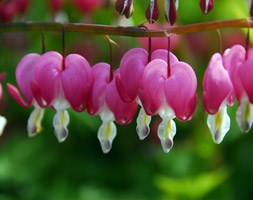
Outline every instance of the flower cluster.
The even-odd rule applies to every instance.
[[[252,126],[253,118],[253,93],[252,86],[253,82],[252,75],[253,71],[252,67],[253,57],[253,49],[246,50],[240,45],[236,45],[231,48],[226,50],[223,55],[217,53],[212,56],[204,76],[203,83],[203,102],[205,111],[209,113],[207,121],[208,125],[215,143],[220,143],[230,128],[230,119],[227,113],[227,105],[233,105],[234,101],[235,96],[239,102],[239,106],[236,113],[236,119],[242,132],[248,132]]]
[[[161,141],[162,147],[165,152],[169,152],[173,145],[173,138],[176,133],[176,126],[173,119],[176,118],[182,121],[187,121],[191,119],[197,104],[197,98],[196,94],[197,80],[194,72],[190,65],[184,62],[179,61],[174,54],[163,49],[155,50],[150,56],[145,49],[139,48],[135,48],[128,51],[121,60],[119,68],[113,72],[110,65],[104,62],[98,63],[91,67],[87,60],[81,56],[76,54],[71,54],[65,57],[56,52],[47,52],[42,55],[31,53],[23,57],[17,66],[16,71],[16,80],[23,97],[15,86],[11,84],[6,84],[11,95],[20,105],[26,107],[34,105],[34,110],[29,117],[27,127],[29,137],[35,136],[41,129],[41,121],[43,117],[45,108],[48,107],[55,109],[56,113],[53,120],[54,132],[59,142],[64,141],[68,135],[68,131],[67,126],[69,122],[69,116],[66,110],[71,107],[75,111],[80,112],[86,109],[90,115],[99,115],[103,122],[98,131],[98,136],[103,152],[106,153],[110,150],[117,131],[114,122],[122,125],[128,124],[133,120],[139,104],[141,107],[137,120],[137,127],[136,129],[140,139],[144,139],[150,132],[149,124],[153,115],[158,115],[163,119],[158,129],[158,135]]]
[[[99,115],[102,121],[98,131],[98,138],[104,153],[109,152],[117,132],[115,123],[122,125],[131,123],[137,111],[139,105],[140,109],[137,119],[136,131],[142,141],[150,132],[151,117],[158,114],[162,120],[158,127],[157,133],[164,152],[169,152],[173,145],[173,139],[176,133],[175,118],[181,121],[191,120],[197,105],[197,97],[196,93],[197,79],[194,71],[190,65],[177,59],[174,54],[164,49],[158,49],[149,54],[144,48],[133,48],[124,54],[117,70],[113,72],[112,68],[108,63],[100,62],[91,67],[87,60],[78,54],[71,54],[65,57],[58,53],[53,51],[42,54],[30,53],[23,57],[16,68],[16,80],[23,97],[17,88],[11,84],[6,84],[10,94],[23,107],[34,106],[34,110],[29,117],[27,126],[28,134],[31,138],[41,131],[41,121],[44,115],[44,110],[47,106],[57,111],[53,120],[54,132],[59,142],[63,142],[68,136],[69,115],[66,109],[71,108],[79,113],[85,110],[91,115]],[[227,113],[227,105],[233,106],[235,96],[239,103],[236,115],[236,119],[240,128],[244,132],[249,132],[253,122],[253,82],[252,75],[253,49],[246,50],[240,45],[236,45],[226,50],[223,55],[216,53],[211,58],[203,78],[203,103],[205,111],[209,114],[207,123],[215,143],[220,143],[230,128],[230,119]],[[0,127],[4,127],[6,120],[1,116],[0,121]]]
[[[179,5],[179,1],[177,0],[165,0],[164,3],[165,17],[167,21],[170,25],[172,25],[176,22],[177,16],[177,12]],[[134,8],[133,4],[133,0],[117,0],[116,3],[116,8],[117,12],[121,15],[125,15],[128,19],[133,14]],[[159,13],[158,0],[150,0],[146,10],[146,18],[150,24],[153,24],[159,17]],[[214,5],[214,0],[200,0],[200,7],[202,11],[206,14],[211,11]]]

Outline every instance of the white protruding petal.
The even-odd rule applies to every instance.
[[[41,122],[44,116],[44,109],[37,106],[35,106],[34,110],[32,112],[29,117],[27,125],[28,136],[30,137],[34,137],[36,134],[41,132],[42,131],[42,127]]]
[[[208,9],[209,3],[210,0],[206,0],[205,11],[205,13],[208,13]]]
[[[145,139],[148,135],[150,131],[150,129],[149,125],[151,121],[151,116],[148,116],[145,112],[142,106],[141,108],[137,118],[137,125],[136,130],[140,140],[141,140]]]
[[[176,10],[178,10],[179,6],[179,0],[175,0],[176,4]]]
[[[249,8],[251,8],[252,2],[252,0],[246,0],[246,2]]]
[[[0,136],[1,136],[5,127],[7,123],[7,119],[5,117],[1,116],[0,117]]]
[[[207,122],[207,124],[209,128],[212,135],[212,137],[215,143],[220,144],[222,141],[227,132],[229,131],[230,127],[230,119],[227,113],[227,107],[226,105],[222,105],[217,113],[213,115],[208,115]]]
[[[57,110],[57,111],[53,119],[53,123],[55,136],[56,136],[59,142],[64,142],[68,135],[68,131],[67,127],[69,123],[70,120],[68,112],[65,110]]]
[[[241,103],[238,108],[236,114],[236,119],[241,131],[244,132],[248,132],[251,128],[253,121],[253,105],[249,102],[248,98],[244,98],[246,97],[242,98]]]
[[[99,127],[98,134],[98,138],[100,142],[103,153],[108,153],[110,150],[112,146],[112,143],[114,139],[116,136],[116,132],[117,132],[115,124],[114,125],[113,121],[103,121],[102,125]]]
[[[161,142],[162,147],[164,152],[167,153],[170,151],[173,146],[173,139],[176,133],[176,127],[175,123],[172,119],[168,118],[163,118],[161,123],[160,124],[158,128],[158,136]]]

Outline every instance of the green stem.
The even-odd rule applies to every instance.
[[[152,30],[144,29],[138,26],[127,27],[117,26],[101,25],[78,23],[69,23],[47,22],[26,22],[4,23],[0,23],[0,32],[6,32],[29,31],[62,31],[63,24],[66,32],[82,32],[95,34],[108,35],[128,36],[133,37],[163,37],[167,34],[184,34],[205,31],[228,28],[248,28],[253,26],[253,21],[247,21],[249,20],[244,18],[242,19],[224,20],[207,22],[197,23],[188,25],[176,26],[160,29]]]

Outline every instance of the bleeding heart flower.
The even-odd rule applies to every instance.
[[[196,90],[197,84],[197,80],[194,71],[187,63],[181,62],[170,52],[170,74],[168,74],[167,52],[165,51],[155,51],[152,55],[152,61],[148,63],[144,71],[141,86],[139,92],[139,97],[146,113],[149,115],[159,114],[162,119],[162,121],[158,129],[158,137],[159,137],[164,151],[169,152],[173,145],[173,138],[176,132],[176,126],[173,120],[175,117],[182,121],[186,121],[191,119],[197,104]]]
[[[248,132],[250,129],[252,125],[253,119],[253,107],[249,100],[249,98],[245,90],[240,77],[239,75],[241,68],[242,70],[241,66],[246,62],[246,52],[244,48],[240,45],[234,45],[231,49],[227,49],[224,54],[223,59],[224,67],[228,70],[234,89],[235,95],[239,102],[239,107],[237,108],[236,117],[237,122],[242,132]]]
[[[238,78],[238,85],[239,89],[237,90],[241,89],[240,97],[240,105],[238,109],[237,116],[237,120],[242,130],[243,131],[248,132],[250,129],[252,125],[253,119],[253,97],[252,82],[253,84],[252,78],[253,72],[252,68],[253,58],[253,49],[249,49],[247,53],[247,57],[244,55],[246,55],[245,50],[241,47],[242,48],[238,47],[233,49],[231,49],[231,53],[232,53],[236,54],[233,56],[237,57],[236,56],[241,58],[241,62],[237,62],[238,64],[234,67],[237,67],[235,72],[237,72]],[[230,63],[234,62],[235,58],[234,60]]]
[[[93,84],[92,85],[91,92],[89,100],[88,109],[89,114],[94,115],[100,115],[101,121],[102,119],[102,124],[99,129],[98,134],[98,138],[100,142],[102,149],[103,153],[107,153],[111,150],[113,140],[116,135],[116,127],[113,122],[114,120],[118,123],[123,125],[125,124],[129,124],[132,120],[134,116],[138,106],[136,102],[125,103],[121,99],[116,87],[115,79],[110,81],[110,65],[106,63],[98,63],[92,67]],[[118,70],[114,74],[114,76],[118,74]]]
[[[224,67],[223,63],[224,59],[218,52],[212,56],[207,69],[204,75],[203,84],[203,102],[205,110],[209,115],[207,121],[208,126],[211,132],[214,142],[220,144],[230,127],[230,119],[227,113],[227,105],[233,105],[234,93],[232,82],[231,82],[228,70]]]
[[[68,131],[67,126],[69,122],[69,116],[66,110],[68,108],[71,106],[74,110],[79,112],[85,110],[92,80],[92,79],[90,66],[86,59],[81,56],[77,54],[71,54],[63,58],[61,54],[52,51],[44,54],[39,58],[35,68],[35,81],[31,85],[33,94],[38,103],[41,107],[52,106],[56,111],[56,115],[54,116],[53,123],[55,131],[55,134],[59,142],[63,142],[68,135]]]
[[[28,107],[32,105],[34,106],[34,109],[30,115],[27,126],[28,134],[29,138],[34,136],[42,130],[41,122],[43,118],[44,114],[44,109],[39,106],[33,96],[30,85],[31,82],[34,81],[34,72],[36,64],[38,61],[40,57],[40,55],[35,53],[31,53],[26,55],[25,55],[18,64],[16,70],[16,79],[18,86],[20,89],[25,99],[25,101],[21,96],[21,95],[19,91],[16,87],[11,84],[7,84],[7,87],[10,94],[20,105],[24,107]]]
[[[148,62],[148,54],[146,50],[141,48],[134,48],[125,53],[121,60],[118,74],[115,78],[115,81],[117,89],[122,100],[127,103],[133,102],[137,102],[141,105],[141,109],[137,118],[137,126],[136,130],[138,135],[141,140],[143,139],[149,134],[150,130],[149,125],[151,121],[151,117],[146,114],[143,109],[141,103],[138,99],[138,94],[144,70]]]
[[[7,123],[7,119],[4,117],[0,115],[0,136],[1,136],[5,127]],[[2,84],[1,84],[3,80],[5,77],[5,73],[0,73],[0,100],[1,100],[3,95],[3,91]]]

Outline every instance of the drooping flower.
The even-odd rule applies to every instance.
[[[203,102],[205,111],[209,113],[207,121],[208,126],[211,132],[214,142],[220,144],[230,127],[230,119],[227,113],[227,105],[233,105],[234,93],[233,87],[232,83],[230,79],[229,73],[223,64],[223,58],[221,54],[217,53],[212,56],[212,57],[209,63],[206,71],[204,75],[203,84]]]
[[[240,80],[239,85],[239,89],[243,90],[242,91],[240,95],[241,99],[240,100],[240,105],[237,112],[237,120],[240,126],[242,131],[247,132],[249,131],[252,125],[253,121],[253,97],[252,82],[253,84],[252,78],[253,72],[252,68],[253,60],[253,49],[249,49],[247,53],[247,58],[244,55],[245,51],[241,50],[242,48],[239,49],[239,46],[238,48],[241,52],[234,50],[235,55],[236,53],[237,52],[237,56],[241,55],[242,59],[246,58],[245,61],[238,64],[237,67],[238,76]],[[232,48],[231,51],[233,50]]]
[[[35,72],[35,81],[31,85],[33,94],[38,103],[41,107],[52,106],[56,111],[53,121],[53,125],[55,130],[55,134],[59,142],[63,142],[67,138],[68,134],[67,126],[69,122],[69,115],[66,109],[70,107],[76,111],[79,112],[83,111],[87,106],[88,97],[92,81],[91,72],[90,66],[87,60],[81,56],[77,54],[70,54],[64,58],[60,53],[51,51],[44,54],[40,57],[36,65]]]
[[[126,52],[122,58],[120,63],[118,75],[115,77],[115,81],[117,89],[122,100],[127,103],[134,102],[138,102],[141,106],[139,114],[137,118],[137,133],[140,139],[144,139],[148,135],[150,131],[149,125],[151,121],[151,117],[146,114],[143,109],[141,103],[138,99],[138,94],[141,83],[142,78],[145,68],[148,63],[148,54],[146,50],[141,48],[134,48]]]
[[[211,11],[214,5],[214,0],[200,0],[200,7],[203,13],[207,14],[207,13]]]
[[[42,129],[41,122],[44,115],[44,109],[38,105],[38,104],[34,98],[31,90],[30,83],[35,79],[34,75],[35,67],[37,62],[40,57],[40,55],[35,53],[31,53],[26,55],[25,55],[18,64],[16,70],[16,80],[19,88],[24,98],[25,99],[22,98],[20,93],[18,89],[13,85],[11,84],[7,84],[7,87],[10,94],[20,105],[24,107],[28,107],[32,105],[34,106],[34,109],[30,115],[27,126],[28,136],[31,137],[35,136],[37,133],[41,132]]]
[[[0,115],[0,136],[1,136],[5,127],[7,123],[7,119],[3,116]],[[3,95],[3,91],[2,84],[1,84],[3,80],[5,77],[5,73],[0,73],[0,100],[1,100]]]
[[[176,126],[173,120],[175,117],[180,120],[186,121],[191,119],[197,104],[196,90],[197,84],[197,80],[194,71],[187,63],[178,61],[178,59],[170,52],[170,67],[171,73],[168,74],[167,51],[165,55],[164,51],[160,52],[156,50],[152,55],[152,60],[145,68],[139,92],[139,96],[145,111],[149,115],[159,114],[162,120],[158,128],[158,137],[159,137],[164,151],[169,152],[173,145],[173,139],[176,133]]]
[[[124,103],[121,99],[115,84],[115,79],[110,80],[110,65],[106,63],[98,63],[93,66],[92,69],[93,82],[90,96],[89,100],[88,109],[89,114],[94,115],[99,115],[102,121],[102,125],[100,127],[98,131],[98,138],[100,142],[102,149],[103,153],[108,153],[112,147],[112,143],[116,135],[117,130],[115,125],[113,122],[114,120],[121,125],[128,124],[131,122],[135,114],[137,107],[138,106],[136,102]],[[118,71],[114,72],[114,76],[117,75]]]
[[[232,82],[236,98],[238,99],[239,105],[237,109],[236,115],[236,119],[241,131],[245,132],[249,131],[252,125],[253,119],[253,107],[249,100],[247,93],[246,93],[239,74],[242,69],[241,67],[246,61],[246,53],[245,48],[240,45],[234,45],[234,46],[224,52],[223,60],[224,66],[228,71]]]

